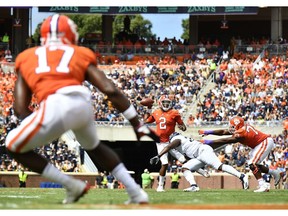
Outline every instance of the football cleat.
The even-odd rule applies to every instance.
[[[129,200],[124,203],[124,204],[128,205],[129,204],[148,204],[149,202],[149,198],[147,193],[142,189],[140,189],[139,193],[135,196],[131,197]]]
[[[270,188],[270,184],[268,183],[264,183],[260,186],[259,186],[257,190],[255,190],[253,191],[257,193],[260,192],[269,192]]]
[[[74,180],[74,182],[67,187],[66,188],[66,197],[63,201],[62,203],[65,204],[70,204],[76,202],[83,196],[87,193],[90,188],[90,186],[89,184],[79,180]]]
[[[165,192],[164,188],[162,187],[164,186],[158,186],[156,190],[158,192]]]
[[[201,189],[197,186],[192,186],[183,190],[185,192],[197,192]]]
[[[209,178],[210,176],[209,172],[206,170],[201,168],[196,171],[196,172],[201,175],[205,177],[205,178]]]

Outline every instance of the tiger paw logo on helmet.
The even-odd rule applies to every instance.
[[[244,119],[238,116],[231,118],[229,122],[229,130],[232,134],[233,133],[244,126]]]

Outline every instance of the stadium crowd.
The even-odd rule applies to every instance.
[[[121,89],[134,105],[142,118],[147,111],[147,107],[142,106],[138,103],[145,97],[149,97],[155,100],[155,106],[160,95],[165,94],[172,95],[174,108],[179,110],[184,115],[188,114],[191,101],[197,101],[197,109],[195,114],[191,113],[186,123],[188,127],[198,127],[207,122],[214,122],[218,124],[228,120],[232,115],[241,114],[248,123],[253,124],[257,121],[267,125],[274,121],[283,121],[283,130],[273,137],[277,145],[265,162],[267,166],[272,166],[287,172],[288,144],[287,126],[288,118],[288,87],[288,58],[284,56],[270,56],[266,54],[260,58],[256,55],[252,55],[248,53],[236,53],[229,51],[234,54],[226,58],[218,52],[207,55],[200,53],[184,54],[182,63],[172,55],[168,54],[149,56],[141,59],[134,65],[126,65],[126,62],[119,59],[109,66],[105,65],[103,69],[116,86]],[[0,169],[6,171],[21,169],[21,165],[19,165],[5,154],[4,147],[4,140],[7,132],[17,125],[17,119],[13,114],[12,104],[14,83],[16,78],[13,67],[6,68],[7,60],[2,57],[0,71],[0,100],[0,114],[2,122],[0,162]],[[66,144],[57,141],[37,150],[53,162],[56,167],[65,172],[81,172],[81,163],[78,159],[77,152],[69,150]],[[89,83],[84,83],[91,91],[91,97],[94,108],[96,123],[114,126],[121,126],[127,123],[123,116],[117,112],[105,96]],[[240,170],[245,172],[249,149],[245,148],[238,144],[233,144],[220,151],[218,156],[222,160]],[[212,75],[215,86],[204,97],[202,101],[198,99],[198,93]],[[34,98],[31,104],[31,109],[37,109],[37,102]],[[254,43],[258,45],[259,41]]]

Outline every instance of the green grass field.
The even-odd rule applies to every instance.
[[[279,190],[273,189],[266,193],[254,193],[253,190],[213,190],[209,189],[209,190],[202,189],[198,192],[184,192],[181,190],[167,190],[163,193],[158,193],[152,189],[145,190],[148,192],[150,199],[150,205],[131,205],[127,206],[122,204],[129,198],[126,191],[122,189],[111,190],[109,189],[93,189],[76,203],[67,205],[62,205],[61,202],[65,196],[65,189],[29,188],[0,188],[0,209],[7,209],[11,210],[18,209],[45,209],[54,210],[59,209],[64,210],[77,209],[81,210],[85,209],[108,209],[106,210],[115,209],[288,209],[288,190]]]

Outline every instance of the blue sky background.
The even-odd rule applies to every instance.
[[[176,14],[172,15],[162,14],[142,14],[142,16],[146,19],[150,20],[153,26],[152,28],[152,32],[158,36],[162,41],[165,37],[170,38],[176,37],[176,39],[181,39],[181,35],[183,31],[181,24],[183,19],[186,19],[190,16],[187,14]],[[32,12],[32,34],[34,34],[35,29],[39,23],[43,21],[46,17],[50,15],[52,13],[38,13],[38,9],[37,7],[33,7]]]

